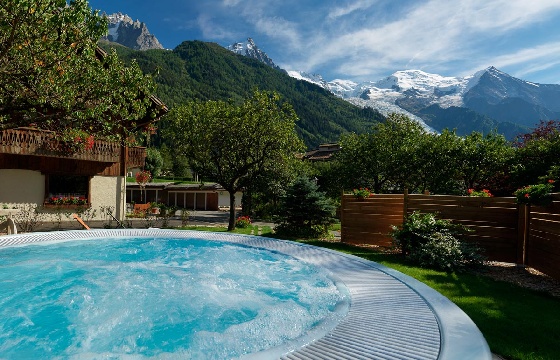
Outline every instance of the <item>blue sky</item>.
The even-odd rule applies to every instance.
[[[321,74],[326,80],[349,79],[356,81],[379,80],[399,70],[417,69],[446,76],[466,76],[491,65],[518,78],[535,82],[560,84],[560,0],[554,0],[342,0],[159,0],[90,0],[90,7],[109,13],[121,12],[146,23],[149,29],[166,48],[173,48],[187,40],[198,40],[214,42],[225,46],[249,37],[281,67],[288,70],[298,70]]]

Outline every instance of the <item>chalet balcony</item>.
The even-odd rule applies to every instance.
[[[99,140],[94,140],[93,143],[84,148],[76,148],[75,144],[57,140],[53,131],[46,131],[30,128],[18,128],[16,129],[5,130],[0,132],[0,153],[19,155],[24,155],[48,157],[63,158],[78,160],[111,163],[115,163],[120,162],[121,156],[121,147],[118,143]],[[129,147],[127,153],[127,168],[144,166],[145,162],[146,149],[143,147]]]

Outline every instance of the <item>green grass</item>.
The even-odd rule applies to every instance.
[[[510,283],[495,280],[482,275],[468,272],[452,273],[420,268],[407,262],[399,254],[388,254],[365,248],[335,242],[319,241],[300,241],[303,243],[328,248],[361,257],[387,266],[415,278],[433,288],[454,302],[471,318],[482,332],[490,347],[491,351],[508,359],[533,360],[545,360],[560,359],[560,300],[547,294],[526,289]],[[223,232],[228,230],[224,227],[211,227],[189,226],[181,229]],[[249,234],[258,233],[255,227],[244,229],[236,229],[234,233]],[[276,237],[269,227],[261,227],[262,236]]]

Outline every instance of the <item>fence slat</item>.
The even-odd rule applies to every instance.
[[[463,196],[404,194],[379,194],[362,201],[351,195],[343,195],[341,207],[341,236],[343,242],[369,244],[383,247],[391,245],[392,241],[389,235],[392,226],[400,226],[405,216],[415,211],[437,213],[439,218],[449,219],[475,230],[475,234],[467,234],[465,241],[474,242],[480,246],[489,260],[504,261],[530,266],[560,280],[560,194],[553,194],[554,202],[547,206],[535,206],[517,205],[514,197],[498,198],[473,198]]]

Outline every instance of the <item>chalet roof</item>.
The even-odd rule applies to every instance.
[[[327,144],[322,144],[317,148],[309,151],[304,154],[303,157],[304,160],[315,161],[326,161],[330,160],[333,155],[337,152],[341,150],[340,145],[335,143],[329,143]]]
[[[167,182],[165,183],[147,183],[145,186],[146,189],[153,189],[175,191],[224,191],[223,187],[218,184],[176,184],[172,182]],[[136,183],[127,183],[127,188],[137,189],[141,187]]]

